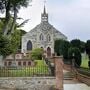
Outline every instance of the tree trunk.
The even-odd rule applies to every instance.
[[[9,35],[12,35],[10,34],[14,33],[15,26],[17,17],[17,10],[15,5],[14,7],[14,12],[13,23],[12,23]]]
[[[7,35],[9,26],[10,16],[10,2],[4,4],[6,4],[6,10],[5,23],[3,29],[3,34],[6,35]]]

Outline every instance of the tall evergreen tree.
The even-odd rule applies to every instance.
[[[86,47],[86,53],[88,54],[89,58],[90,61],[90,40],[87,40],[85,47]]]

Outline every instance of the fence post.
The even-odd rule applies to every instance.
[[[63,57],[61,56],[56,56],[54,57],[55,63],[55,69],[56,81],[56,88],[55,86],[56,90],[63,90]]]

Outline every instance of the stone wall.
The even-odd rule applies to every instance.
[[[53,77],[25,77],[27,78],[23,77],[22,78],[20,77],[16,78],[12,77],[14,78],[10,77],[12,78],[0,78],[0,89],[3,88],[5,88],[7,90],[7,89],[14,90],[53,90],[53,89],[55,85],[55,78]]]
[[[79,81],[84,83],[88,85],[89,87],[90,85],[90,77],[83,75],[79,73],[77,73],[77,78]]]

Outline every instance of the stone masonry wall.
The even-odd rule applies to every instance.
[[[13,90],[54,90],[52,89],[55,85],[55,78],[53,77],[23,77],[25,78],[21,77],[16,78],[14,77],[10,77],[8,78],[0,78],[0,89],[3,88],[7,89],[5,90],[10,90],[8,89]]]

